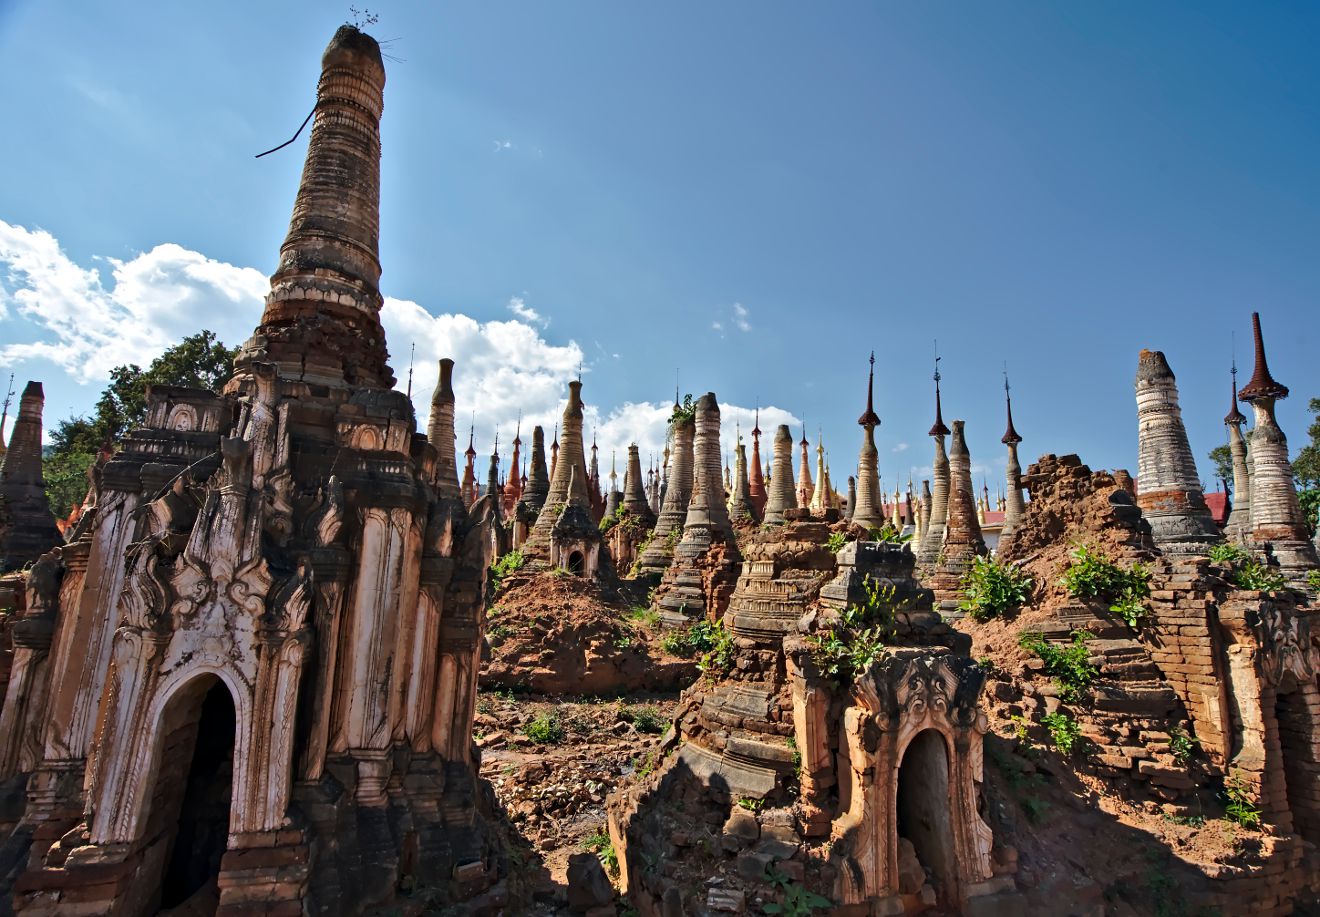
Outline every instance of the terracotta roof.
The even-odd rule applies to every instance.
[[[1217,491],[1204,494],[1204,499],[1213,519],[1217,525],[1221,526],[1225,525],[1232,506],[1225,491]]]

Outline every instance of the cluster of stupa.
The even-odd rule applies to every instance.
[[[536,425],[528,459],[518,426],[506,475],[497,442],[482,470],[471,432],[459,473],[453,360],[443,360],[424,435],[407,396],[395,390],[379,314],[379,130],[385,75],[376,41],[346,25],[325,50],[307,161],[262,318],[221,393],[165,386],[150,390],[146,422],[90,469],[88,496],[66,534],[52,520],[41,474],[41,385],[28,383],[0,467],[0,602],[4,615],[0,724],[0,881],[18,913],[143,915],[180,907],[225,914],[370,913],[405,886],[428,885],[445,902],[502,903],[498,856],[482,819],[471,734],[489,565],[512,548],[548,568],[609,582],[624,576],[652,582],[654,608],[666,626],[722,621],[735,639],[738,665],[690,696],[677,732],[688,742],[651,788],[682,777],[773,804],[800,790],[800,841],[835,836],[836,898],[860,912],[901,913],[915,894],[955,907],[1010,896],[1012,883],[977,806],[986,722],[977,701],[983,674],[969,660],[969,640],[952,629],[966,571],[989,550],[984,530],[997,526],[1002,550],[1029,515],[1007,382],[1007,472],[999,501],[975,489],[964,420],[945,422],[937,367],[932,478],[886,492],[879,477],[873,355],[857,467],[839,494],[822,444],[779,424],[763,457],[759,421],[724,461],[716,394],[675,404],[662,461],[645,469],[636,443],[603,479],[597,445],[586,446],[581,378],[573,380],[549,449]],[[1171,557],[1197,557],[1227,536],[1301,588],[1317,565],[1273,407],[1289,390],[1272,379],[1255,315],[1255,371],[1227,415],[1236,499],[1223,533],[1210,517],[1180,415],[1174,376],[1161,352],[1142,351],[1137,374],[1139,449],[1136,501],[1158,549]],[[804,637],[833,628],[876,580],[889,583],[890,653],[844,692],[818,669]],[[638,874],[658,797],[639,794],[612,812],[626,884],[657,908],[668,892]],[[1254,408],[1255,426],[1246,438],[1238,400]],[[835,553],[826,546],[841,531],[852,543]],[[786,826],[755,817],[757,833]]]

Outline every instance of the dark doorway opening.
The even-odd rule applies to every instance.
[[[955,893],[956,873],[953,850],[949,789],[949,762],[945,738],[934,729],[927,729],[916,735],[906,748],[899,770],[897,797],[897,827],[899,836],[911,842],[922,865],[929,871],[936,892],[942,901],[951,901]]]
[[[231,806],[236,718],[230,691],[216,678],[201,701],[194,744],[181,799],[175,836],[166,864],[161,887],[161,908],[175,908],[207,888],[209,897],[215,897],[212,887],[217,876],[227,844]]]
[[[570,573],[579,576],[583,575],[585,563],[583,554],[577,550],[569,554],[567,567]]]

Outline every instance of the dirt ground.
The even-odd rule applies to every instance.
[[[670,723],[677,694],[637,694],[622,698],[563,698],[483,690],[479,696],[474,738],[481,751],[481,776],[489,781],[509,819],[504,824],[514,861],[509,914],[545,915],[570,913],[565,905],[567,861],[570,855],[590,848],[607,857],[605,797],[638,770],[654,766],[659,739]]]

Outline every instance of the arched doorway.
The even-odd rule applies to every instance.
[[[581,576],[584,570],[585,562],[582,552],[578,551],[572,551],[568,558],[567,567],[570,573],[577,576]]]
[[[218,677],[207,675],[182,688],[167,704],[162,724],[161,753],[148,825],[148,850],[157,852],[154,858],[159,864],[159,906],[162,913],[213,914],[218,901],[216,880],[227,844],[232,793],[236,715],[230,690]]]
[[[898,775],[896,818],[898,836],[911,842],[922,865],[930,874],[936,892],[942,901],[948,902],[955,898],[956,869],[952,840],[951,807],[949,789],[949,761],[946,740],[935,729],[925,729],[912,739],[904,752]]]

